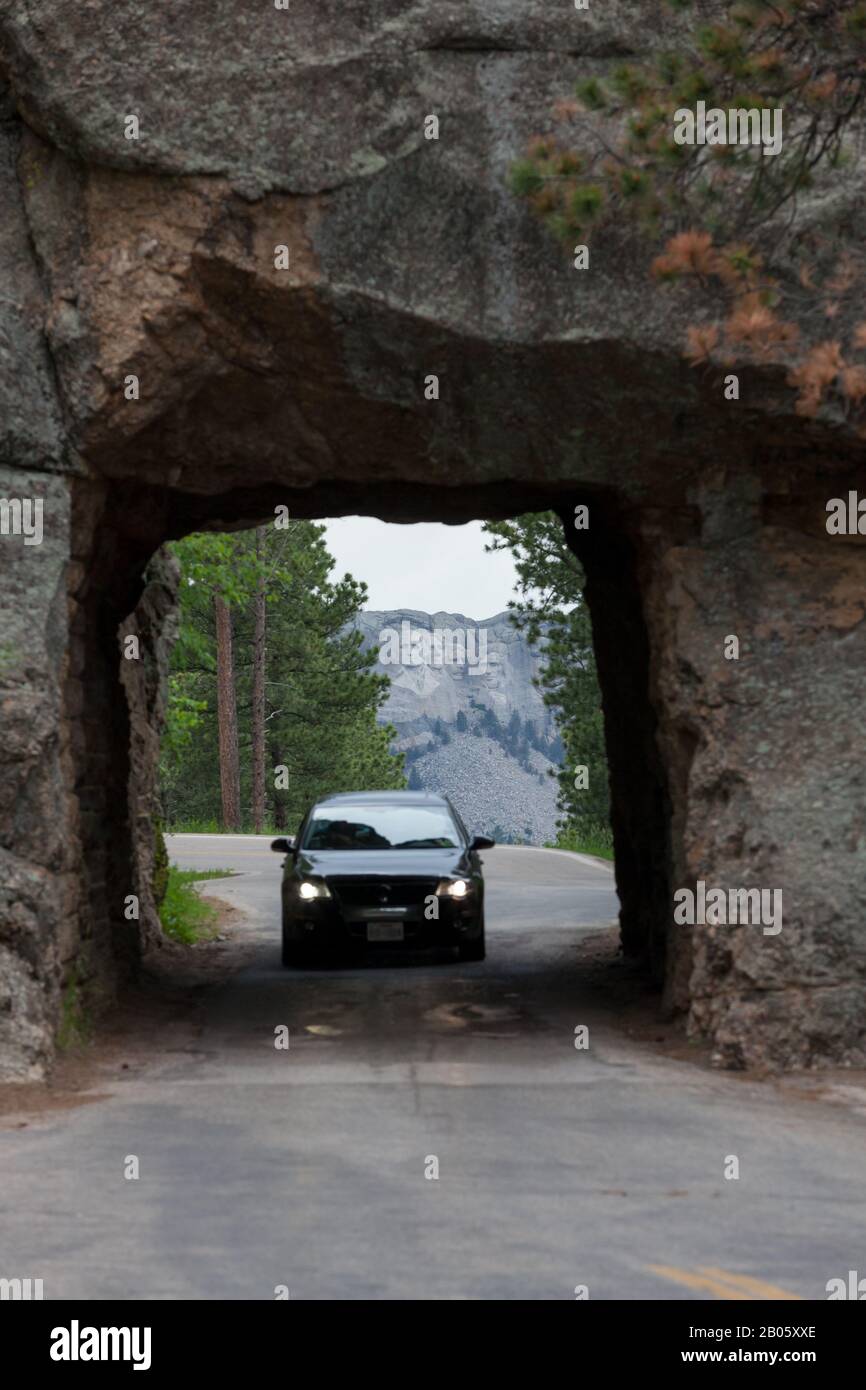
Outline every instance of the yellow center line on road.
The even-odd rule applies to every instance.
[[[662,1265],[649,1265],[651,1272],[691,1288],[702,1289],[712,1293],[719,1299],[732,1300],[766,1300],[771,1301],[790,1300],[803,1301],[800,1296],[761,1280],[742,1274],[731,1273],[712,1267],[699,1267],[693,1271]]]

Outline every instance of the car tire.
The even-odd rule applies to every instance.
[[[485,930],[484,921],[482,917],[480,934],[476,937],[458,944],[458,960],[463,961],[483,961],[486,955],[485,942]]]

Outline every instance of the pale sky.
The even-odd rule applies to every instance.
[[[409,608],[429,612],[459,612],[478,622],[505,610],[514,593],[515,571],[509,552],[486,554],[481,521],[453,527],[438,523],[400,525],[360,516],[326,520],[326,542],[337,563],[331,577],[341,577],[345,571],[368,585],[367,609],[378,610]]]

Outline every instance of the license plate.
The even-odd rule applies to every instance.
[[[386,921],[379,922],[368,922],[367,927],[367,942],[391,942],[404,940],[404,927],[402,923]]]

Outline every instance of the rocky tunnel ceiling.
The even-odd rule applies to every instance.
[[[644,496],[680,490],[708,458],[731,463],[731,452],[785,452],[785,470],[812,470],[817,452],[831,469],[862,442],[837,427],[803,426],[779,361],[752,370],[735,412],[722,397],[719,372],[694,372],[681,359],[683,329],[698,293],[653,294],[640,241],[614,225],[594,247],[589,271],[577,271],[508,191],[508,170],[530,136],[550,125],[550,103],[583,75],[626,53],[670,42],[671,20],[649,5],[596,7],[585,14],[551,14],[549,4],[306,4],[299,0],[288,11],[246,6],[81,4],[58,25],[49,3],[0,6],[3,65],[18,112],[16,161],[24,224],[47,298],[46,340],[60,383],[68,442],[101,472],[219,492],[255,476],[307,486],[321,477],[426,480],[430,466],[452,484],[502,477],[595,480]],[[426,113],[439,114],[439,139],[424,139]],[[439,401],[425,401],[425,380],[439,376]],[[127,375],[139,377],[140,399],[124,398]],[[129,114],[139,118],[138,139],[124,136]],[[286,247],[286,266],[275,268],[275,248]]]
[[[648,3],[592,5],[587,13],[543,3],[342,3],[141,5],[87,0],[62,14],[44,0],[0,0],[2,226],[0,230],[0,494],[45,500],[45,541],[37,548],[3,543],[3,725],[11,775],[4,790],[0,1037],[13,1075],[36,1074],[49,1058],[60,993],[73,968],[110,989],[116,962],[135,961],[141,942],[118,917],[121,888],[146,881],[148,809],[171,603],[171,573],[146,565],[162,541],[197,527],[251,524],[284,503],[296,516],[359,514],[452,521],[589,502],[591,531],[574,539],[586,567],[604,691],[625,939],[664,963],[666,999],[728,1064],[863,1061],[866,990],[866,798],[863,791],[866,552],[861,538],[827,536],[825,501],[864,484],[864,445],[855,421],[833,408],[803,420],[781,355],[739,363],[740,399],[725,400],[722,368],[687,366],[681,353],[686,326],[706,310],[700,286],[655,287],[642,240],[616,223],[592,244],[589,268],[580,271],[507,189],[508,170],[531,136],[549,128],[555,98],[624,57],[670,44],[680,22]],[[784,886],[790,914],[781,935],[677,931],[669,919],[672,889],[698,881]],[[850,180],[804,215],[855,236],[862,181]],[[139,623],[152,658],[138,681],[119,683],[115,632],[126,620]],[[743,657],[736,666],[721,657],[725,635],[738,633]],[[116,805],[130,798],[126,825],[116,831]],[[424,138],[429,114],[439,118],[439,139]]]

